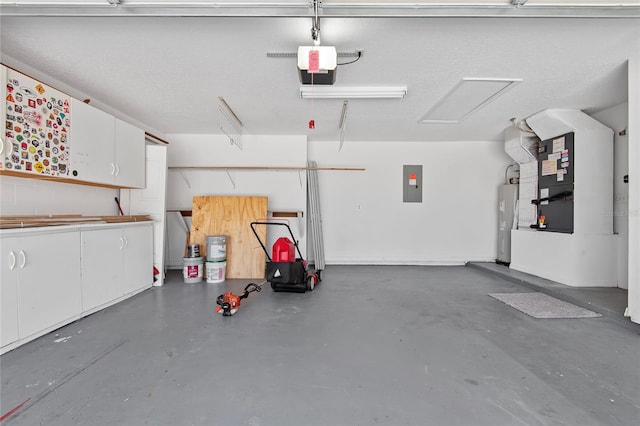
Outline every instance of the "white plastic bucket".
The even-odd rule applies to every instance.
[[[201,282],[203,277],[203,265],[204,261],[202,257],[198,257],[194,258],[184,257],[183,260],[183,277],[185,283],[194,283]]]
[[[221,283],[225,281],[226,269],[226,262],[220,262],[206,261],[206,279],[207,283]]]
[[[207,261],[222,262],[226,261],[226,235],[219,235],[217,236],[206,236],[207,252]]]

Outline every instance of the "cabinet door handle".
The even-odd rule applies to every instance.
[[[118,164],[116,164],[115,167],[115,176],[118,176],[120,171],[120,168]]]
[[[122,237],[120,237],[120,245],[119,249],[122,250],[123,250],[124,246],[125,242],[124,244],[124,238]]]
[[[110,163],[111,167],[111,171],[110,174],[113,175],[115,174],[115,165],[114,163]]]
[[[127,237],[124,237],[124,248],[126,249],[128,246],[128,241]]]
[[[21,251],[19,252],[22,259],[20,266],[20,268],[24,268],[26,265],[26,255],[23,250],[19,250]]]
[[[10,270],[12,270],[15,268],[16,264],[16,257],[14,251],[10,251],[9,255],[10,261]]]
[[[11,140],[9,139],[4,140],[1,136],[0,139],[0,155],[4,155],[5,156],[10,155],[13,149],[13,144]]]

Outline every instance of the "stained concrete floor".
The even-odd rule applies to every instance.
[[[252,294],[233,318],[215,314],[215,298],[227,289],[239,292],[248,281],[230,280],[222,284],[183,284],[179,271],[170,271],[165,287],[151,289],[117,305],[69,325],[1,356],[1,414],[26,401],[3,425],[375,425],[640,425],[640,342],[638,330],[608,318],[536,320],[486,295],[491,292],[519,292],[532,290],[498,276],[469,267],[388,266],[328,266],[317,289],[307,294],[275,293],[268,289]]]

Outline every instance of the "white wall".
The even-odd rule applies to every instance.
[[[174,134],[168,136],[168,161],[167,210],[191,210],[193,195],[262,195],[268,197],[268,208],[269,212],[280,211],[294,212],[301,211],[306,218],[306,171],[260,170],[228,170],[230,178],[224,170],[178,170],[174,167],[205,166],[306,167],[307,155],[306,136],[269,136],[243,135],[243,150],[231,144],[224,135],[204,135]],[[299,243],[302,252],[306,257],[306,227],[303,220],[291,219],[291,228]],[[267,248],[271,246],[277,232],[271,226]],[[183,243],[169,241],[170,245]]]
[[[628,294],[628,299],[629,314],[633,322],[640,323],[640,260],[640,214],[640,58],[637,56],[629,60],[628,66],[629,98],[629,121],[627,130],[629,146],[629,245]]]
[[[502,142],[345,142],[341,151],[337,153],[337,142],[309,142],[309,159],[317,161],[320,167],[364,167],[367,171],[319,171],[319,181],[326,261],[329,264],[458,264],[467,261],[494,261],[497,254],[498,188],[503,182],[505,169],[510,163]],[[402,179],[403,165],[423,165],[423,203],[402,203]]]
[[[626,134],[620,136],[619,132],[628,127],[628,103],[626,102],[591,115],[592,117],[613,130],[614,134],[614,190],[613,209],[610,213],[613,217],[613,231],[618,234],[617,261],[618,279],[619,287],[628,289],[628,228],[629,210],[628,197],[629,193],[628,184],[623,182],[623,177],[629,173],[629,153],[628,138]]]
[[[51,215],[72,214],[95,215],[119,215],[114,199],[118,194],[119,190],[39,180],[6,176],[0,176],[0,215]]]

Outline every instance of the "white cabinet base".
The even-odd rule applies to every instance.
[[[1,313],[2,329],[1,354],[46,334],[76,320],[124,300],[152,286],[153,282],[153,233],[152,222],[71,225],[57,227],[1,230],[0,252],[2,309]],[[110,243],[114,250],[105,250]],[[117,275],[110,274],[115,270],[119,271]]]
[[[513,230],[511,234],[512,242],[512,255],[510,269],[516,270],[575,287],[617,287],[617,235],[611,234],[606,235],[590,234],[570,234],[530,230]]]

